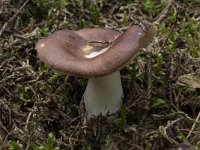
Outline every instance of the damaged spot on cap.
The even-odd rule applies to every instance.
[[[42,48],[45,46],[44,42],[43,44],[42,42],[39,47]]]
[[[85,58],[92,58],[98,56],[108,50],[109,47],[105,48],[100,50],[102,51],[96,51],[89,53],[91,54],[85,55]]]
[[[88,45],[86,45],[81,48],[81,49],[83,53],[84,57],[86,55],[89,55],[94,48],[95,47]]]

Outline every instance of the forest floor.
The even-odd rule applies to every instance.
[[[9,149],[16,150],[55,150],[60,149],[81,150],[158,150],[173,149],[183,144],[200,149],[200,29],[200,4],[199,0],[170,0],[166,1],[158,0],[129,0],[125,1],[115,0],[111,1],[107,0],[59,0],[55,1],[51,0],[1,0],[0,3],[0,149],[5,150]],[[150,47],[141,50],[133,61],[121,70],[121,75],[125,98],[124,99],[124,104],[120,112],[121,117],[111,123],[107,123],[105,118],[101,117],[94,121],[92,125],[84,125],[79,114],[79,105],[87,83],[87,79],[80,77],[76,77],[61,73],[53,70],[39,60],[35,49],[35,45],[39,39],[50,34],[59,29],[66,29],[77,30],[83,28],[104,27],[119,31],[123,31],[138,20],[140,21],[147,20],[155,24],[158,29],[158,33]]]

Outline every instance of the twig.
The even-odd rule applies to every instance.
[[[1,68],[7,63],[14,60],[15,59],[17,58],[14,56],[12,57],[7,59],[0,63],[0,68]]]
[[[164,126],[160,126],[159,129],[160,133],[162,134],[164,138],[168,140],[170,142],[176,144],[178,144],[178,142],[171,138],[167,135],[167,129],[169,128],[174,124],[180,121],[181,120],[183,119],[181,118],[179,118],[170,122],[168,122],[167,126],[163,127]]]
[[[2,122],[0,120],[0,126],[8,135],[9,131],[5,128],[7,127],[3,126]]]
[[[130,150],[136,150],[134,149],[140,150],[144,150],[142,147],[134,143],[134,147],[127,149]]]
[[[169,14],[170,9],[173,4],[174,1],[172,0],[168,0],[167,3],[167,5],[164,9],[160,14],[159,17],[155,20],[157,21],[154,21],[155,24],[159,24],[161,21],[162,20],[166,17],[167,17],[168,12]]]
[[[25,130],[27,131],[28,130],[27,126],[28,128],[29,121],[31,116],[33,112],[31,111],[28,115],[27,119],[26,120]]]
[[[187,136],[186,139],[190,139],[189,138],[194,130],[196,125],[200,118],[200,110],[198,114],[198,115],[195,120],[195,121],[192,126],[192,127]]]
[[[148,83],[147,88],[147,95],[146,99],[145,106],[147,109],[144,113],[144,114],[141,119],[140,124],[144,121],[145,118],[148,111],[149,103],[150,100],[152,96],[152,57],[153,59],[152,54],[152,45],[150,44],[147,48],[147,66],[146,64],[147,70],[147,85]]]
[[[9,96],[13,95],[11,93],[6,87],[1,84],[0,83],[0,88],[1,86],[3,90],[4,89]]]
[[[2,27],[2,29],[0,31],[0,38],[2,34],[5,30],[8,25],[9,24],[18,16],[21,11],[26,5],[29,1],[30,0],[26,0],[23,4],[11,18],[5,23],[4,24]]]
[[[1,80],[0,79],[0,84],[4,82],[9,79],[13,78],[15,75],[14,71],[12,74],[6,77]]]
[[[147,89],[147,108],[149,104],[149,100],[151,99],[152,95],[152,64],[153,66],[152,62],[153,64],[152,60],[153,62],[152,50],[152,48],[153,50],[152,45],[149,45],[147,49],[147,72],[148,70],[147,75],[147,84],[148,82]]]
[[[170,29],[169,33],[161,47],[160,51],[159,52],[159,53],[163,51],[164,48],[172,34],[177,24],[178,18],[178,16],[179,12],[176,12],[176,18],[174,22],[172,28],[171,26],[171,31]]]

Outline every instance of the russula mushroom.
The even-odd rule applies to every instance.
[[[122,85],[119,70],[129,62],[136,54],[140,49],[147,46],[153,39],[156,33],[157,29],[154,25],[146,22],[145,22],[131,26],[123,33],[122,33],[108,29],[96,28],[88,29],[84,29],[76,31],[66,30],[59,30],[39,41],[36,46],[37,52],[39,57],[42,61],[50,66],[50,68],[66,73],[77,76],[87,77],[89,79],[83,98],[84,103],[87,114],[87,118],[91,118],[93,116],[98,116],[100,113],[104,116],[116,113],[120,108],[122,103],[123,93]]]

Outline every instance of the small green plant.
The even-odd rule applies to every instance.
[[[145,0],[144,3],[145,8],[149,11],[152,12],[155,10],[155,2],[151,0]]]
[[[57,1],[51,0],[34,0],[33,2],[40,6],[41,7],[46,8],[48,6],[56,9],[59,10],[63,7],[67,6],[69,2],[68,1],[70,0],[55,0]]]
[[[163,66],[165,62],[164,63],[163,56],[160,54],[158,54],[156,58],[156,62],[153,67],[153,72],[155,79],[156,77],[156,82],[160,83],[161,84],[165,83],[164,82],[164,79],[163,81],[165,74],[165,73],[162,68],[162,66]]]
[[[32,101],[33,92],[31,90],[29,86],[23,85],[18,85],[20,95],[20,99],[24,102],[25,105],[28,103]]]
[[[195,150],[199,150],[200,148],[200,141],[198,141],[195,145]]]
[[[9,150],[22,150],[22,149],[19,145],[18,143],[17,145],[17,143],[13,141],[9,141]]]
[[[125,107],[122,105],[120,109],[120,118],[115,120],[115,122],[114,122],[116,126],[116,127],[121,128],[127,124],[126,116]]]
[[[151,100],[150,108],[151,106],[151,108],[156,109],[167,108],[168,106],[165,100],[164,100],[160,98],[156,98],[156,99]]]
[[[180,133],[177,137],[180,141],[186,141],[186,138],[184,134]]]
[[[55,147],[54,145],[55,141],[55,138],[53,134],[51,133],[49,133],[47,141],[47,144],[42,146],[33,145],[35,146],[33,146],[33,150],[60,150],[59,147]],[[19,144],[14,141],[9,141],[9,150],[22,150],[22,148]]]
[[[181,36],[183,39],[183,40],[187,42],[190,48],[191,55],[195,58],[199,57],[200,54],[199,53],[200,45],[199,47],[199,42],[198,42],[200,39],[199,30],[200,32],[200,22],[196,21],[194,17],[187,16],[182,20],[181,25],[181,29],[182,31],[180,32]]]
[[[150,14],[155,15],[162,11],[163,5],[161,0],[145,0],[144,2],[144,6],[145,8]]]
[[[51,83],[55,83],[58,78],[62,78],[60,79],[64,80],[65,76],[63,73],[59,73],[57,72],[55,73],[50,77],[49,82]]]
[[[87,26],[86,21],[83,19],[79,21],[81,22],[78,23],[78,27],[81,29]]]
[[[95,24],[98,20],[97,21],[98,14],[98,9],[96,5],[94,5],[90,8],[91,15],[91,19]]]
[[[170,35],[169,44],[167,45],[169,54],[173,55],[176,51],[177,42],[175,41],[179,38],[177,37],[181,37],[180,36],[178,32],[172,32],[174,33]]]
[[[33,150],[59,150],[59,147],[54,147],[55,139],[54,135],[51,133],[49,133],[47,141],[47,144],[42,146],[33,145],[35,146],[33,146]],[[9,141],[9,150],[22,150],[22,148],[19,144],[14,141]]]
[[[145,142],[146,148],[144,149],[148,150],[152,150],[152,145],[149,141],[145,140]]]
[[[37,33],[39,38],[44,37],[42,36],[47,36],[50,32],[49,28],[47,27],[45,27],[42,29]]]
[[[47,144],[42,146],[35,146],[34,145],[33,150],[59,150],[59,147],[54,147],[55,139],[54,135],[51,133],[49,133],[47,141]]]

